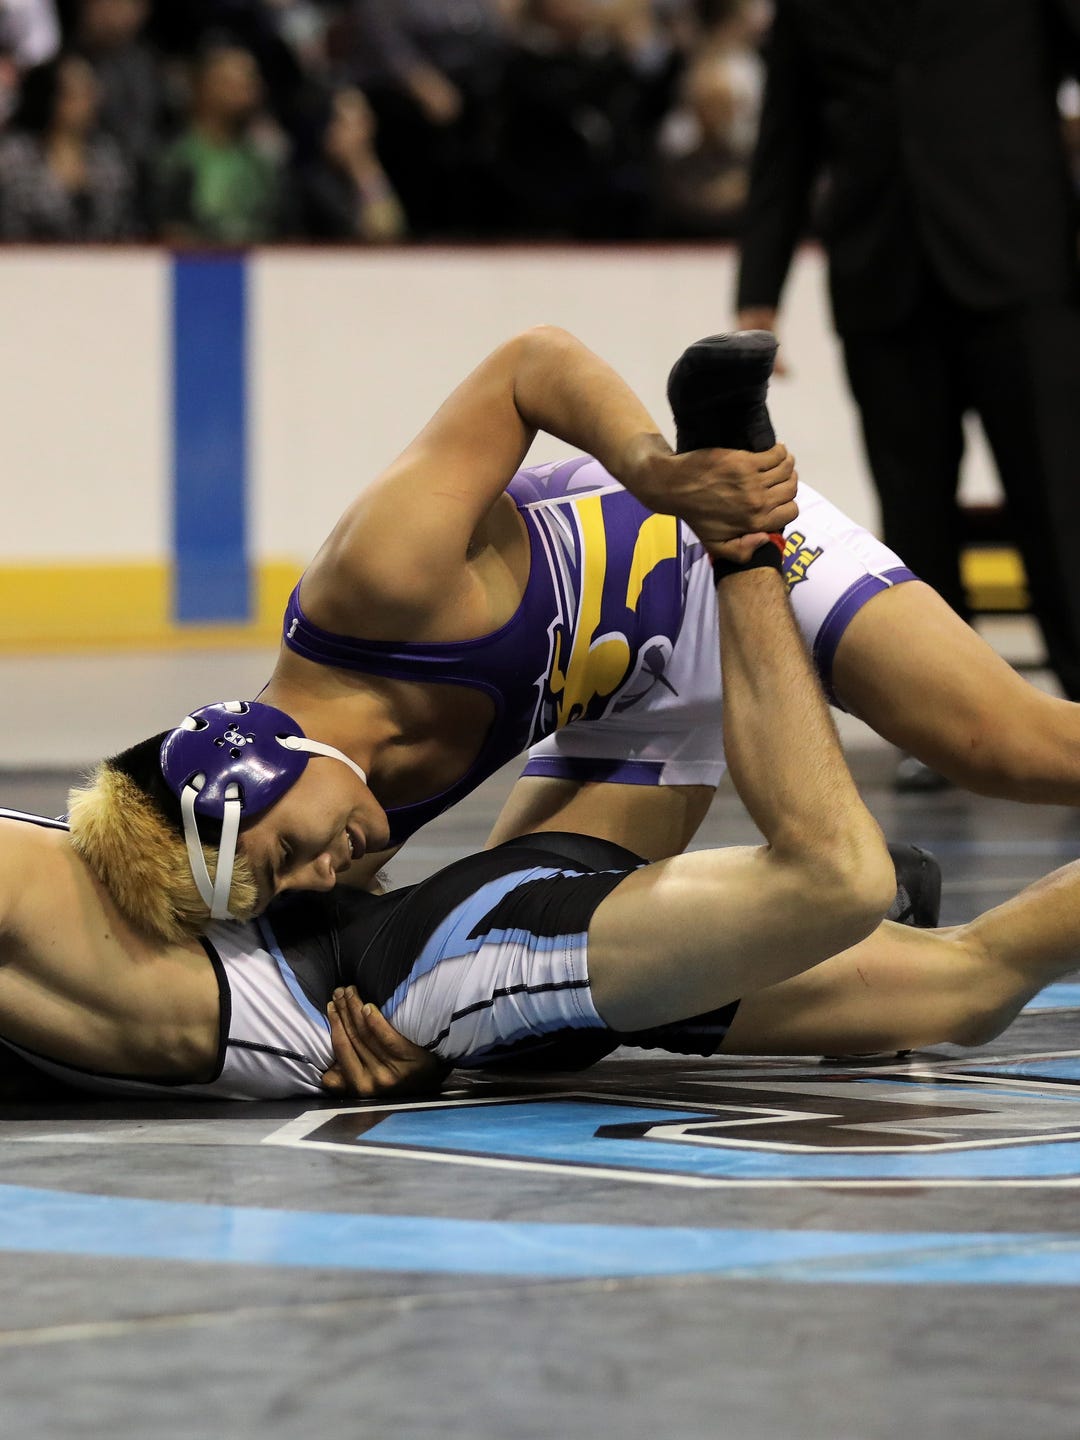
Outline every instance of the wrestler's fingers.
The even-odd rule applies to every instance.
[[[357,1026],[356,1017],[349,1003],[348,989],[338,987],[333,993],[333,999],[340,1022],[353,1048],[366,1063],[368,1059],[363,1038]]]
[[[354,1048],[362,1057],[369,1070],[386,1065],[393,1059],[393,1054],[388,1054],[377,1035],[373,1034],[368,1012],[374,1012],[375,1007],[368,1005],[359,995],[354,987],[349,986],[335,999]]]
[[[800,512],[797,502],[791,501],[772,508],[766,515],[763,524],[767,532],[775,533],[783,531],[785,527],[797,519]]]
[[[353,986],[346,991],[346,1003],[356,1035],[356,1048],[362,1051],[365,1065],[374,1085],[375,1093],[382,1093],[415,1083],[419,1068],[431,1062],[428,1052],[405,1038],[383,1017],[377,1007],[362,1000]]]
[[[352,1083],[354,1072],[362,1068],[362,1062],[357,1055],[343,1023],[341,1013],[335,1001],[331,1000],[327,1007],[327,1015],[329,1024],[331,1043],[335,1057],[335,1063],[347,1083]]]
[[[793,458],[789,453],[787,447],[782,443],[778,442],[767,450],[753,453],[757,470],[763,472],[780,469],[789,462],[793,463]]]
[[[385,1051],[373,1042],[368,1012],[373,1012],[374,1008],[364,1002],[353,987],[347,987],[336,1000],[336,1006],[354,1053],[362,1063],[370,1084],[370,1094],[380,1094],[392,1089],[401,1078],[400,1067],[409,1062],[410,1056],[398,1057]],[[403,1046],[410,1043],[399,1037]]]
[[[359,1010],[358,1019],[364,1030],[365,1038],[372,1051],[385,1061],[408,1061],[425,1057],[429,1053],[403,1036],[383,1015],[376,1005],[364,1004],[352,992]]]
[[[725,560],[736,565],[744,564],[759,546],[770,539],[767,533],[758,532],[745,535],[731,540],[718,543],[709,547],[709,552],[713,557]]]
[[[791,480],[796,468],[796,461],[794,455],[787,454],[775,465],[757,466],[756,477],[758,482],[767,487],[786,484]],[[762,452],[766,454],[771,452]]]
[[[357,1096],[368,1097],[374,1093],[372,1079],[361,1056],[356,1053],[342,1020],[341,1011],[332,1000],[327,1008],[331,1040],[337,1066],[345,1082],[345,1088]]]
[[[793,499],[797,491],[799,478],[795,463],[793,459],[788,463],[767,472],[760,472],[756,478],[761,492],[771,500],[777,501]]]

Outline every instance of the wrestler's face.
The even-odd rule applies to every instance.
[[[366,854],[385,849],[390,838],[387,817],[367,786],[341,762],[317,755],[310,760],[298,780],[280,800],[242,829],[238,849],[254,868],[259,890],[259,909],[263,910],[275,895],[293,889],[330,890],[340,875]]]

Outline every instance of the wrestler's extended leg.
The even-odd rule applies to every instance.
[[[606,1023],[619,1030],[637,1030],[700,1013],[794,974],[864,938],[883,916],[895,893],[893,866],[878,826],[864,806],[844,762],[836,733],[776,571],[755,570],[723,580],[718,587],[727,759],[736,788],[768,845],[697,852],[665,860],[631,874],[600,904],[589,927],[589,969],[594,1005]]]
[[[909,581],[874,596],[853,616],[838,645],[832,669],[832,685],[844,705],[884,737],[960,785],[981,794],[1042,803],[1080,804],[1080,705],[1041,692],[1016,673],[925,584]]]
[[[805,972],[744,999],[721,1048],[724,1054],[854,1054],[948,1043],[971,1045],[986,1043],[1004,1030],[1034,993],[1080,964],[1080,862],[1073,862],[967,925],[944,930],[921,930],[885,923],[869,939]]]

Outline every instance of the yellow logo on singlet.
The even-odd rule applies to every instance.
[[[579,499],[574,507],[580,528],[582,562],[579,607],[568,656],[564,658],[565,631],[557,633],[549,683],[550,692],[557,702],[557,727],[586,714],[593,701],[610,696],[627,676],[632,659],[629,641],[618,629],[604,629],[603,601],[608,565],[607,540],[601,495]],[[673,516],[651,515],[642,522],[637,535],[625,592],[625,607],[636,612],[646,576],[663,561],[679,556],[678,523]]]
[[[805,579],[809,568],[823,552],[821,547],[812,548],[806,545],[806,538],[804,534],[792,531],[785,539],[783,562],[784,577],[790,589]]]

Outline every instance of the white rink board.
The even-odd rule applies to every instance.
[[[251,560],[309,557],[350,497],[402,448],[460,378],[494,345],[517,330],[542,321],[564,325],[612,362],[641,394],[665,429],[671,424],[663,394],[668,367],[687,342],[730,325],[735,254],[729,246],[660,247],[632,249],[489,248],[362,252],[269,249],[249,256],[249,427]],[[0,491],[5,517],[0,564],[168,559],[170,503],[169,255],[151,250],[86,251],[17,249],[0,253],[0,375],[5,445]],[[778,431],[797,453],[802,474],[865,525],[876,526],[876,510],[859,451],[856,423],[827,316],[821,256],[811,247],[800,255],[786,295],[783,336],[794,377],[774,385],[771,405]],[[965,495],[990,499],[997,487],[980,453],[965,479]],[[559,454],[559,446],[541,440],[535,457]]]

